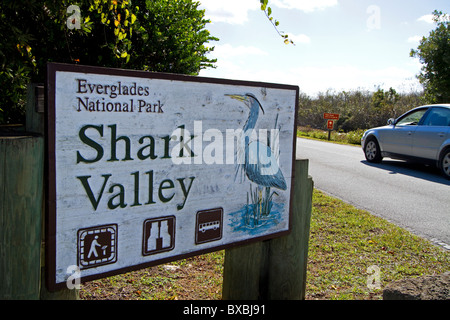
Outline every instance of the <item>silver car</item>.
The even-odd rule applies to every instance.
[[[450,104],[441,104],[439,105],[427,105],[415,108],[407,112],[396,119],[389,119],[386,126],[370,129],[363,134],[361,141],[361,145],[368,162],[381,162],[384,157],[406,160],[416,160],[426,163],[430,163],[438,167],[446,178],[450,180]]]

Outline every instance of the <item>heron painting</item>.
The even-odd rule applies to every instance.
[[[287,190],[287,186],[286,181],[280,168],[278,162],[278,151],[279,147],[278,136],[272,136],[270,140],[266,135],[266,141],[257,140],[255,128],[261,111],[264,116],[264,109],[258,99],[251,92],[243,95],[232,94],[226,95],[244,104],[249,110],[249,114],[239,138],[236,153],[236,167],[235,180],[239,178],[243,181],[247,178],[250,182],[250,189],[247,195],[247,204],[238,214],[242,214],[240,223],[239,218],[235,218],[235,224],[247,230],[254,230],[263,226],[268,227],[277,223],[283,206],[283,204],[278,204],[275,211],[273,197],[279,194],[271,189]],[[277,135],[279,131],[277,127],[278,115],[275,121],[275,129],[270,132]],[[270,146],[271,142],[276,145]]]

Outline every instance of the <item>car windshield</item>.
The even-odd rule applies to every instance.
[[[428,109],[420,109],[415,111],[414,111],[406,115],[402,118],[401,118],[397,121],[396,125],[417,125],[420,121],[421,119]]]

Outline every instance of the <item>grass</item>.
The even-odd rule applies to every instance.
[[[357,130],[355,131],[351,131],[347,133],[335,131],[331,131],[330,141],[344,144],[361,145],[361,138],[365,130]],[[297,137],[308,138],[318,140],[328,140],[328,131],[321,130],[317,129],[313,129],[308,127],[299,127],[297,131]]]
[[[87,300],[216,300],[221,299],[222,276],[223,270],[224,250],[212,253],[181,260],[170,263],[98,280],[93,281],[82,284],[80,291],[80,298]]]
[[[328,196],[318,191],[314,191],[313,198],[313,207],[311,223],[307,280],[307,291],[308,299],[337,299],[354,300],[381,299],[382,289],[390,282],[409,277],[439,274],[450,270],[450,253],[411,233],[367,212],[353,207],[341,201]],[[374,274],[369,270],[373,266],[379,270],[379,289],[368,289],[368,279],[374,278]]]
[[[381,299],[383,289],[389,282],[408,277],[439,274],[450,270],[450,253],[424,239],[414,235],[384,220],[329,196],[314,189],[307,274],[306,299],[347,300],[358,300]],[[151,299],[165,300],[176,299],[187,299],[210,300],[221,299],[224,251],[212,253],[108,278],[92,281],[82,285],[79,296],[83,299]],[[372,278],[379,281],[380,289],[373,288],[378,282],[367,282]],[[375,268],[378,272],[373,274],[370,268]]]

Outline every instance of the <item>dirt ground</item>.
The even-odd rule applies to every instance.
[[[84,300],[136,300],[140,299],[159,300],[214,300],[221,299],[222,293],[222,270],[223,252],[218,252],[162,265],[136,271],[99,280],[90,281],[83,284],[80,291],[80,298]]]

